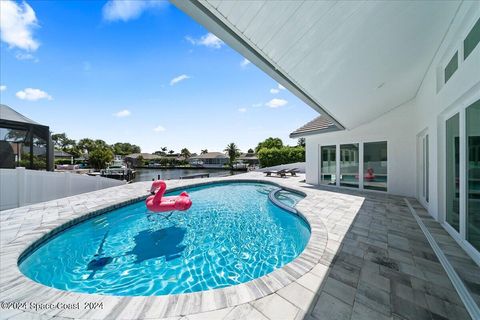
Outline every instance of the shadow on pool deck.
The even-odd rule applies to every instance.
[[[341,199],[344,194],[364,197],[364,201],[350,226],[343,217],[349,214],[341,200],[330,215],[322,217],[330,235],[344,233],[343,240],[338,245],[338,249],[329,257],[322,258],[321,263],[329,267],[329,273],[323,278],[315,291],[315,298],[310,305],[308,310],[296,318],[316,319],[471,319],[443,268],[420,228],[401,197],[381,194],[343,190],[312,186],[307,188],[330,191],[332,195]],[[326,248],[332,247],[330,238]]]

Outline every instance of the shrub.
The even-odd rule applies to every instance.
[[[260,167],[268,167],[285,164],[305,161],[305,151],[304,147],[299,146],[293,147],[285,146],[287,147],[275,148],[261,148],[258,152],[258,156],[260,163]]]

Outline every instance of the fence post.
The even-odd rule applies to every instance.
[[[98,190],[102,189],[101,186],[102,188],[102,183],[101,179],[102,180],[100,176],[98,174],[96,177],[96,190]]]
[[[17,177],[18,197],[18,207],[24,206],[26,203],[26,189],[25,191],[26,185],[26,171],[25,167],[17,167],[16,169]]]
[[[71,174],[68,172],[64,172],[65,178],[65,197],[67,197],[71,195]]]

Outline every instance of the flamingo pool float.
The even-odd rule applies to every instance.
[[[162,180],[157,180],[152,183],[151,191],[153,194],[146,199],[146,205],[149,210],[155,212],[159,212],[172,211],[176,210],[183,211],[187,210],[192,206],[192,202],[189,196],[186,192],[182,192],[179,196],[171,196],[165,197],[163,196],[166,190],[166,183]]]

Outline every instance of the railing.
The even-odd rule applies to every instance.
[[[20,167],[14,169],[0,169],[0,210],[4,210],[70,196],[125,184],[125,182],[117,180],[98,177],[94,177],[66,172],[54,172],[30,170]]]

